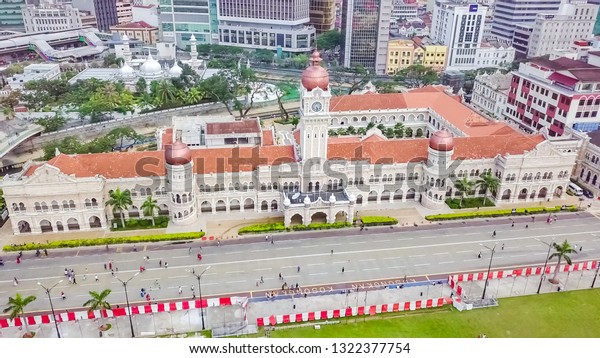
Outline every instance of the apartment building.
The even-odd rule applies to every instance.
[[[540,14],[536,17],[529,42],[527,57],[537,57],[549,54],[555,49],[566,48],[575,40],[586,39],[592,36],[598,10],[598,5],[590,4],[585,0],[566,0],[560,7],[556,14]]]
[[[27,33],[38,32],[45,32],[58,31],[81,28],[82,26],[82,20],[78,9],[74,8],[70,5],[65,5],[52,1],[44,0],[38,5],[30,5],[24,6],[22,10],[24,26]]]
[[[586,132],[596,130],[600,125],[600,118],[598,114],[600,107],[600,67],[597,66],[599,57],[590,52],[588,63],[565,58],[550,60],[543,58],[535,58],[526,63],[520,64],[518,71],[513,72],[505,114],[506,119],[517,124],[524,130],[530,132],[536,132],[545,128],[551,136],[561,136],[567,127]]]
[[[508,44],[512,43],[515,27],[522,25],[533,25],[538,14],[542,13],[547,14],[555,14],[559,8],[561,0],[495,0],[494,9],[494,15],[492,24],[491,35]]]
[[[336,8],[336,0],[310,0],[309,4],[310,6],[309,12],[310,20],[309,24],[315,28],[317,34],[328,31],[333,30],[335,26]]]
[[[305,53],[310,51],[316,35],[315,27],[310,26],[310,0],[218,0],[218,32],[219,44],[243,47],[253,49],[267,49],[276,51],[280,53]]]
[[[512,74],[503,74],[499,71],[492,74],[486,74],[486,73],[476,76],[474,83],[471,101],[471,105],[489,116],[498,119],[502,119],[504,118],[503,114],[505,110],[512,78]]]
[[[0,29],[4,30],[23,31],[24,29],[24,25],[22,13],[22,7],[26,4],[25,0],[0,0]]]

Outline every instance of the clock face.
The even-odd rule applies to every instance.
[[[320,112],[321,111],[323,107],[321,102],[314,102],[312,105],[312,111],[316,112]]]

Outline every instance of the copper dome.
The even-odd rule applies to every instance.
[[[192,159],[192,153],[188,146],[179,140],[172,144],[166,145],[165,154],[165,159],[167,164],[174,165],[184,165],[190,163]]]
[[[429,143],[429,147],[435,150],[442,151],[450,151],[454,149],[454,139],[452,134],[448,130],[444,129],[434,133],[430,138]]]
[[[318,87],[323,90],[327,90],[329,85],[329,75],[326,69],[320,65],[321,60],[320,55],[318,51],[314,51],[311,57],[310,62],[310,66],[305,69],[302,74],[301,78],[301,82],[304,88],[310,91]]]

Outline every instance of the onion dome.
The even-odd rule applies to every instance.
[[[176,61],[173,66],[170,69],[168,73],[170,77],[178,77],[182,74],[183,70],[180,66],[179,67]]]
[[[125,62],[119,71],[119,75],[122,77],[131,77],[135,76],[135,73],[134,69]]]
[[[311,57],[310,62],[310,66],[303,71],[301,78],[301,82],[304,88],[310,91],[318,87],[323,90],[327,90],[329,85],[329,75],[326,69],[320,65],[321,60],[320,55],[318,51],[314,51]]]
[[[145,62],[141,65],[140,70],[140,75],[152,77],[153,76],[161,75],[163,70],[159,62],[153,59],[153,57],[149,54]]]
[[[128,42],[129,40],[128,36],[127,35],[123,35],[122,40],[124,42]]]
[[[311,203],[311,201],[309,197],[307,195],[304,199],[304,204],[306,205],[310,205]]]
[[[285,207],[289,207],[291,204],[291,203],[290,199],[286,196],[284,199],[283,204]]]
[[[165,160],[167,164],[172,165],[184,165],[190,163],[192,159],[192,153],[188,146],[179,140],[174,143],[166,146],[165,153]]]
[[[439,151],[452,151],[454,148],[454,137],[448,130],[444,129],[434,133],[430,138],[429,143],[429,148]]]
[[[334,203],[336,202],[336,198],[334,194],[332,193],[329,198],[329,202],[333,204]]]

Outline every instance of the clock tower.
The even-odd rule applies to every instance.
[[[310,61],[310,65],[303,73],[301,79],[301,99],[299,129],[300,131],[300,151],[303,163],[309,160],[316,161],[318,158],[321,165],[327,158],[328,127],[331,120],[329,110],[331,95],[329,84],[329,76],[327,70],[320,65],[321,60],[319,52],[315,51],[312,55]]]

